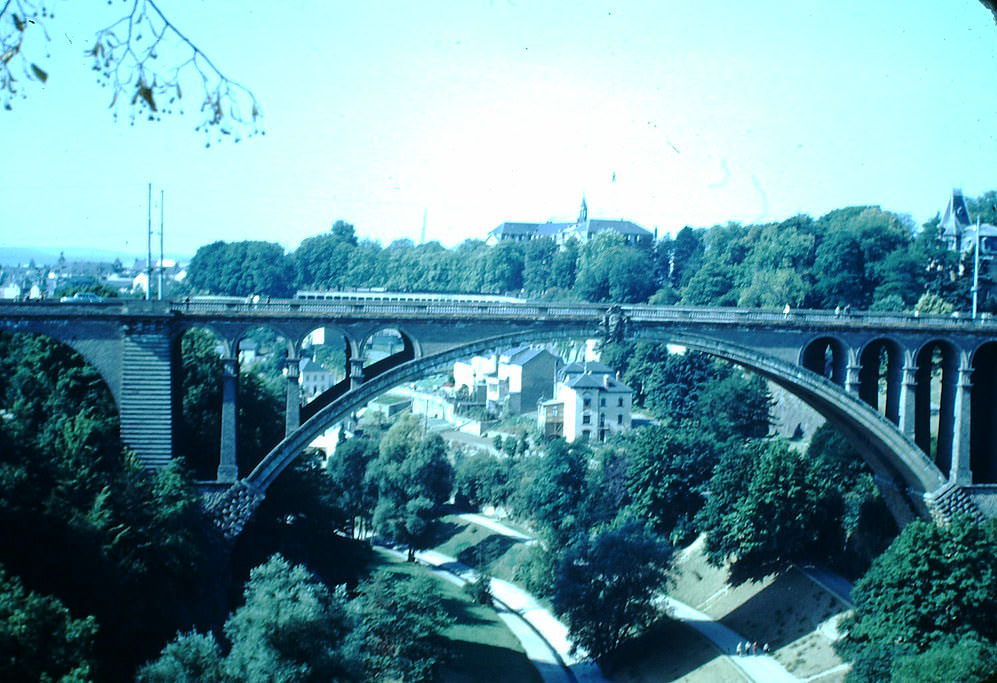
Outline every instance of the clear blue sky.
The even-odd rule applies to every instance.
[[[877,204],[924,222],[942,208],[953,185],[972,195],[997,187],[997,25],[978,0],[908,1],[605,2],[557,0],[465,0],[449,2],[254,2],[158,0],[164,12],[228,74],[251,88],[261,104],[266,136],[205,148],[194,117],[157,123],[112,121],[107,90],[99,89],[82,52],[111,13],[123,13],[126,5],[98,0],[54,1],[47,85],[29,84],[29,97],[0,115],[0,246],[93,247],[141,254],[145,246],[146,182],[166,191],[166,251],[190,254],[210,240],[276,240],[290,250],[340,217],[354,223],[361,238],[418,240],[425,209],[428,237],[449,245],[484,234],[503,220],[537,221],[572,218],[584,192],[593,217],[624,217],[661,232],[734,221],[766,221],[856,204]]]

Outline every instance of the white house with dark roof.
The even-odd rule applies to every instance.
[[[324,392],[335,384],[335,374],[310,358],[302,358],[299,362],[299,384],[302,398],[306,403]]]
[[[578,362],[567,365],[562,369],[553,400],[541,402],[538,413],[538,426],[545,436],[561,436],[569,442],[581,439],[604,441],[613,433],[629,430],[632,424],[632,390],[617,379],[610,368],[598,362]]]
[[[583,197],[578,219],[572,223],[558,223],[550,222],[542,223],[504,222],[489,232],[486,243],[492,245],[509,241],[520,242],[547,237],[553,239],[560,245],[573,238],[581,242],[586,242],[602,232],[612,232],[622,235],[627,243],[633,245],[650,245],[654,238],[654,233],[630,221],[623,220],[589,219],[587,204]]]

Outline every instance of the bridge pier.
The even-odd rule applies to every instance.
[[[120,430],[122,441],[133,450],[144,467],[154,469],[167,465],[173,456],[174,406],[174,355],[170,330],[164,325],[151,322],[135,322],[125,326],[121,350],[122,377],[119,404]]]
[[[222,379],[222,401],[221,424],[220,459],[217,474],[217,480],[221,482],[235,482],[238,477],[237,450],[237,398],[238,376],[239,370],[237,357],[228,356],[222,359],[223,368]]]
[[[363,363],[363,359],[359,357],[349,357],[349,366],[350,390],[356,389],[364,382]]]
[[[913,353],[905,350],[903,365],[901,372],[902,376],[899,396],[898,417],[898,427],[901,432],[913,440],[915,436],[916,412],[916,389],[917,385],[916,368]]]
[[[300,367],[298,358],[289,357],[286,361],[286,397],[285,420],[285,436],[295,431],[300,425],[301,406],[300,401]]]
[[[972,384],[971,380],[972,370],[969,355],[961,352],[959,362],[958,375],[956,380],[954,402],[954,416],[953,435],[951,448],[952,454],[949,477],[951,481],[960,485],[969,485],[973,483],[973,476],[971,468],[971,453],[970,449],[971,429],[971,396]]]

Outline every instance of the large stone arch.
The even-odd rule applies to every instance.
[[[674,343],[733,362],[777,383],[813,407],[842,431],[873,470],[892,514],[901,523],[929,515],[924,496],[940,489],[946,481],[942,473],[909,438],[884,416],[856,396],[848,393],[830,380],[800,366],[731,342],[694,334],[651,329],[640,331],[640,340]],[[412,380],[473,354],[509,345],[533,342],[592,337],[597,332],[589,325],[550,331],[522,331],[481,340],[407,362],[372,379],[326,406],[289,435],[269,453],[250,475],[233,489],[235,498],[259,501],[272,482],[307,446],[315,437],[360,407],[397,384]],[[238,533],[242,522],[237,522],[228,533]],[[228,503],[228,509],[238,511],[240,505]]]
[[[71,348],[96,370],[109,389],[119,413],[121,408],[122,374],[121,358],[122,350],[122,339],[119,326],[115,324],[109,325],[102,321],[81,320],[71,324],[61,321],[55,323],[46,320],[32,321],[19,321],[14,325],[3,325],[0,330],[12,334],[31,334],[49,338]]]

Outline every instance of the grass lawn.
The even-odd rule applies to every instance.
[[[654,626],[645,634],[624,646],[616,655],[614,661],[605,663],[607,677],[615,683],[640,683],[656,681],[711,682],[728,682],[745,680],[738,670],[706,639],[693,629],[679,622],[664,619]]]
[[[376,551],[372,568],[406,575],[429,574],[437,578],[444,607],[457,623],[445,632],[454,656],[441,670],[439,680],[449,683],[484,683],[492,681],[512,681],[537,682],[541,680],[537,671],[525,656],[519,642],[500,620],[492,608],[473,603],[459,586],[443,578],[436,572],[422,565],[406,562],[384,551]]]

